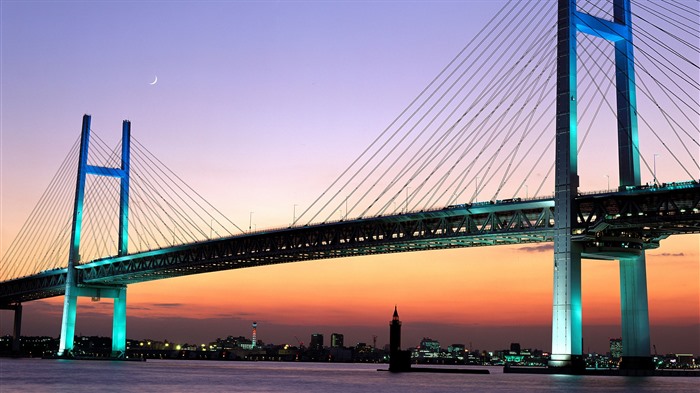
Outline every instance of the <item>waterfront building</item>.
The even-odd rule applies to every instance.
[[[344,338],[343,334],[336,333],[332,333],[331,336],[331,347],[334,348],[340,348],[344,347]]]
[[[465,352],[465,345],[463,344],[453,344],[447,347],[449,348],[447,349],[448,353],[452,354],[463,355]]]
[[[428,337],[424,337],[421,341],[419,347],[419,357],[429,358],[434,357],[439,357],[440,351],[440,343],[436,340],[434,340]]]
[[[397,310],[396,305],[390,324],[390,354],[392,355],[396,353],[401,350],[401,324]]]
[[[611,358],[615,360],[619,359],[622,355],[623,350],[623,346],[622,339],[620,338],[612,338],[614,339],[610,339],[610,352]]]
[[[311,335],[311,341],[310,339],[309,349],[316,350],[322,350],[324,346],[324,339],[323,334],[317,333],[315,333]]]
[[[390,324],[390,348],[389,371],[395,372],[410,371],[411,352],[401,350],[401,324],[397,310],[396,305]]]
[[[510,353],[513,354],[520,354],[521,350],[521,346],[520,343],[511,343],[510,346]]]

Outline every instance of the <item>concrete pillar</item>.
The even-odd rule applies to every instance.
[[[114,299],[113,323],[112,344],[112,357],[122,358],[125,356],[126,346],[126,287],[119,289],[117,295]]]
[[[552,344],[552,351],[549,364],[550,367],[559,367],[577,369],[584,369],[582,354],[582,315],[581,292],[581,252],[580,245],[566,239],[560,242],[555,242],[555,259],[553,297]]]
[[[620,274],[622,341],[623,351],[620,369],[655,369],[650,350],[650,340],[646,272],[645,256],[643,252],[640,256],[620,259]]]
[[[21,335],[22,306],[21,304],[17,304],[13,306],[14,312],[13,340],[12,345],[11,352],[15,355],[19,355],[21,348],[21,341],[20,343]]]
[[[552,352],[548,366],[560,368],[582,369],[581,292],[581,260],[582,246],[573,241],[572,233],[576,220],[573,203],[578,191],[577,154],[577,123],[576,30],[574,19],[576,8],[576,0],[559,0],[557,44],[557,114],[556,118],[555,189],[554,272],[552,330]]]
[[[67,357],[72,355],[74,344],[76,316],[77,316],[77,289],[74,283],[74,278],[67,281],[64,299],[64,306],[62,318],[61,331],[59,345],[58,356]],[[68,275],[74,277],[75,271],[70,266]]]

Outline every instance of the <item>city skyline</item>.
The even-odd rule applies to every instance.
[[[82,113],[93,114],[93,127],[106,140],[117,141],[122,118],[131,119],[134,136],[238,225],[246,228],[249,221],[258,229],[289,225],[298,209],[314,199],[495,12],[501,2],[474,1],[466,2],[357,4],[263,3],[98,4],[2,2],[2,12],[2,145],[2,169],[0,255],[4,254],[79,132]],[[289,333],[316,325],[328,335],[335,329],[352,341],[374,334],[388,336],[389,308],[398,303],[408,338],[446,332],[444,342],[483,342],[484,347],[501,340],[547,349],[551,341],[552,244],[540,244],[395,254],[260,267],[129,285],[127,337],[170,331],[175,335],[193,329],[203,336],[257,320],[260,325],[260,339],[266,341],[263,326],[274,327],[273,341],[291,341]],[[700,351],[700,236],[694,235],[664,239],[659,249],[647,252],[651,342],[664,352]],[[583,265],[583,349],[607,345],[605,339],[620,336],[618,263],[586,260]],[[24,304],[24,334],[58,335],[63,297]],[[103,335],[111,322],[111,300],[95,303],[80,299],[76,333]],[[602,190],[617,177],[607,156],[597,160],[581,157],[596,175],[583,179],[584,190]],[[671,157],[658,155],[658,177],[664,181],[687,180],[673,166]],[[11,333],[11,313],[1,311],[2,334]],[[470,23],[463,23],[466,8]]]
[[[487,337],[483,331],[494,327],[461,326],[451,329],[426,323],[417,326],[405,325],[401,349],[416,349],[423,340],[431,340],[440,343],[440,347],[445,349],[453,345],[463,345],[467,351],[498,351],[509,348],[512,343],[517,342],[522,348],[544,350],[550,341],[540,339],[542,330],[547,330],[549,326],[529,326],[515,331],[503,326],[500,330],[504,333],[495,339]],[[379,327],[353,327],[325,326],[286,326],[271,322],[263,327],[269,329],[270,336],[259,337],[256,324],[256,341],[265,345],[286,345],[312,348],[314,337],[320,335],[322,339],[323,347],[333,347],[333,335],[340,335],[343,348],[361,345],[373,346],[376,338],[376,348],[383,349],[389,344],[389,330],[384,331]],[[162,331],[168,324],[181,323],[181,320],[169,318],[157,321],[156,327],[146,327],[152,320],[145,318],[137,318],[134,336],[127,337],[128,340],[144,341],[149,340],[197,346],[210,343],[230,337],[242,337],[252,342],[252,334],[250,330],[250,321],[239,320],[234,322],[230,319],[220,319],[218,324],[228,326],[223,329],[212,329],[195,320],[187,320],[180,329],[169,329],[175,337],[163,337],[151,333],[155,330]],[[617,330],[617,326],[593,326],[584,338],[584,353],[606,354],[610,349],[609,345],[612,340],[623,342],[620,338],[607,333]],[[95,321],[97,334],[85,334],[77,332],[76,337],[94,336],[108,338],[111,327],[107,321],[99,321]],[[690,352],[677,347],[666,350],[665,344],[658,344],[658,355]],[[659,335],[674,334],[671,330],[657,327],[653,333]],[[691,342],[695,337],[687,335],[679,338]],[[227,333],[210,336],[205,335],[212,331]],[[283,336],[276,333],[281,329],[287,330]],[[48,336],[58,340],[58,335],[46,334]],[[241,328],[248,322],[248,332]],[[28,337],[39,337],[40,335],[22,334]],[[532,343],[542,343],[544,348]],[[517,332],[509,339],[508,335]],[[146,334],[138,337],[139,332]],[[95,316],[88,314],[88,319]],[[526,340],[519,343],[518,339]],[[343,337],[349,337],[349,342]]]

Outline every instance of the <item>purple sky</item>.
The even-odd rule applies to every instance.
[[[236,222],[248,222],[248,211],[254,211],[258,226],[280,225],[279,216],[291,216],[292,205],[315,197],[462,47],[501,2],[474,1],[425,3],[421,2],[203,2],[3,2],[2,55],[3,203],[15,206],[28,195],[39,195],[56,167],[76,139],[82,113],[93,114],[93,129],[108,141],[117,141],[122,119],[131,119],[133,135]],[[29,209],[6,212],[8,221],[23,220]],[[14,184],[22,184],[22,192],[11,192]],[[208,192],[221,188],[222,181],[227,184],[225,192]],[[3,225],[4,237],[15,232]],[[158,84],[149,85],[157,74]]]

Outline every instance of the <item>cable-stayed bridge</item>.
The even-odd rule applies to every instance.
[[[524,200],[520,199],[457,205],[430,211],[414,212],[268,230],[134,253],[120,257],[106,257],[76,266],[79,282],[91,285],[121,285],[200,273],[307,260],[460,247],[471,247],[546,242],[553,241],[555,223],[553,198]],[[674,234],[699,233],[698,212],[698,182],[683,182],[666,186],[632,188],[624,191],[579,196],[575,201],[576,213],[581,219],[577,226],[577,238],[584,243],[591,256],[602,257],[602,251],[611,258],[642,254],[643,250],[657,248],[661,240]],[[67,268],[60,268],[5,282],[1,300],[5,303],[40,299],[64,294]],[[611,230],[635,232],[644,227],[644,237],[606,236]]]
[[[644,250],[658,247],[661,239],[678,233],[700,233],[700,187],[698,183],[698,80],[697,9],[682,2],[658,3],[614,1],[510,3],[504,6],[485,27],[331,185],[287,227],[261,231],[241,230],[207,203],[130,136],[130,122],[123,123],[123,143],[113,150],[91,135],[90,118],[84,117],[82,134],[14,244],[3,258],[0,303],[17,308],[16,303],[65,294],[61,352],[71,352],[77,296],[115,298],[114,352],[125,349],[126,284],[206,272],[305,260],[433,249],[555,241],[555,281],[553,335],[553,366],[574,366],[580,359],[580,258],[619,259],[624,285],[636,295],[623,298],[623,334],[627,343],[625,357],[631,367],[644,367],[649,354]],[[597,193],[581,193],[577,155],[590,145],[589,137],[618,141],[619,185]],[[645,154],[642,140],[658,141],[678,164],[679,179],[657,180],[654,155]],[[595,132],[617,126],[615,137]],[[643,168],[651,178],[645,185],[641,180]],[[543,190],[555,190],[555,196],[540,196]],[[632,35],[632,19],[639,26]]]

